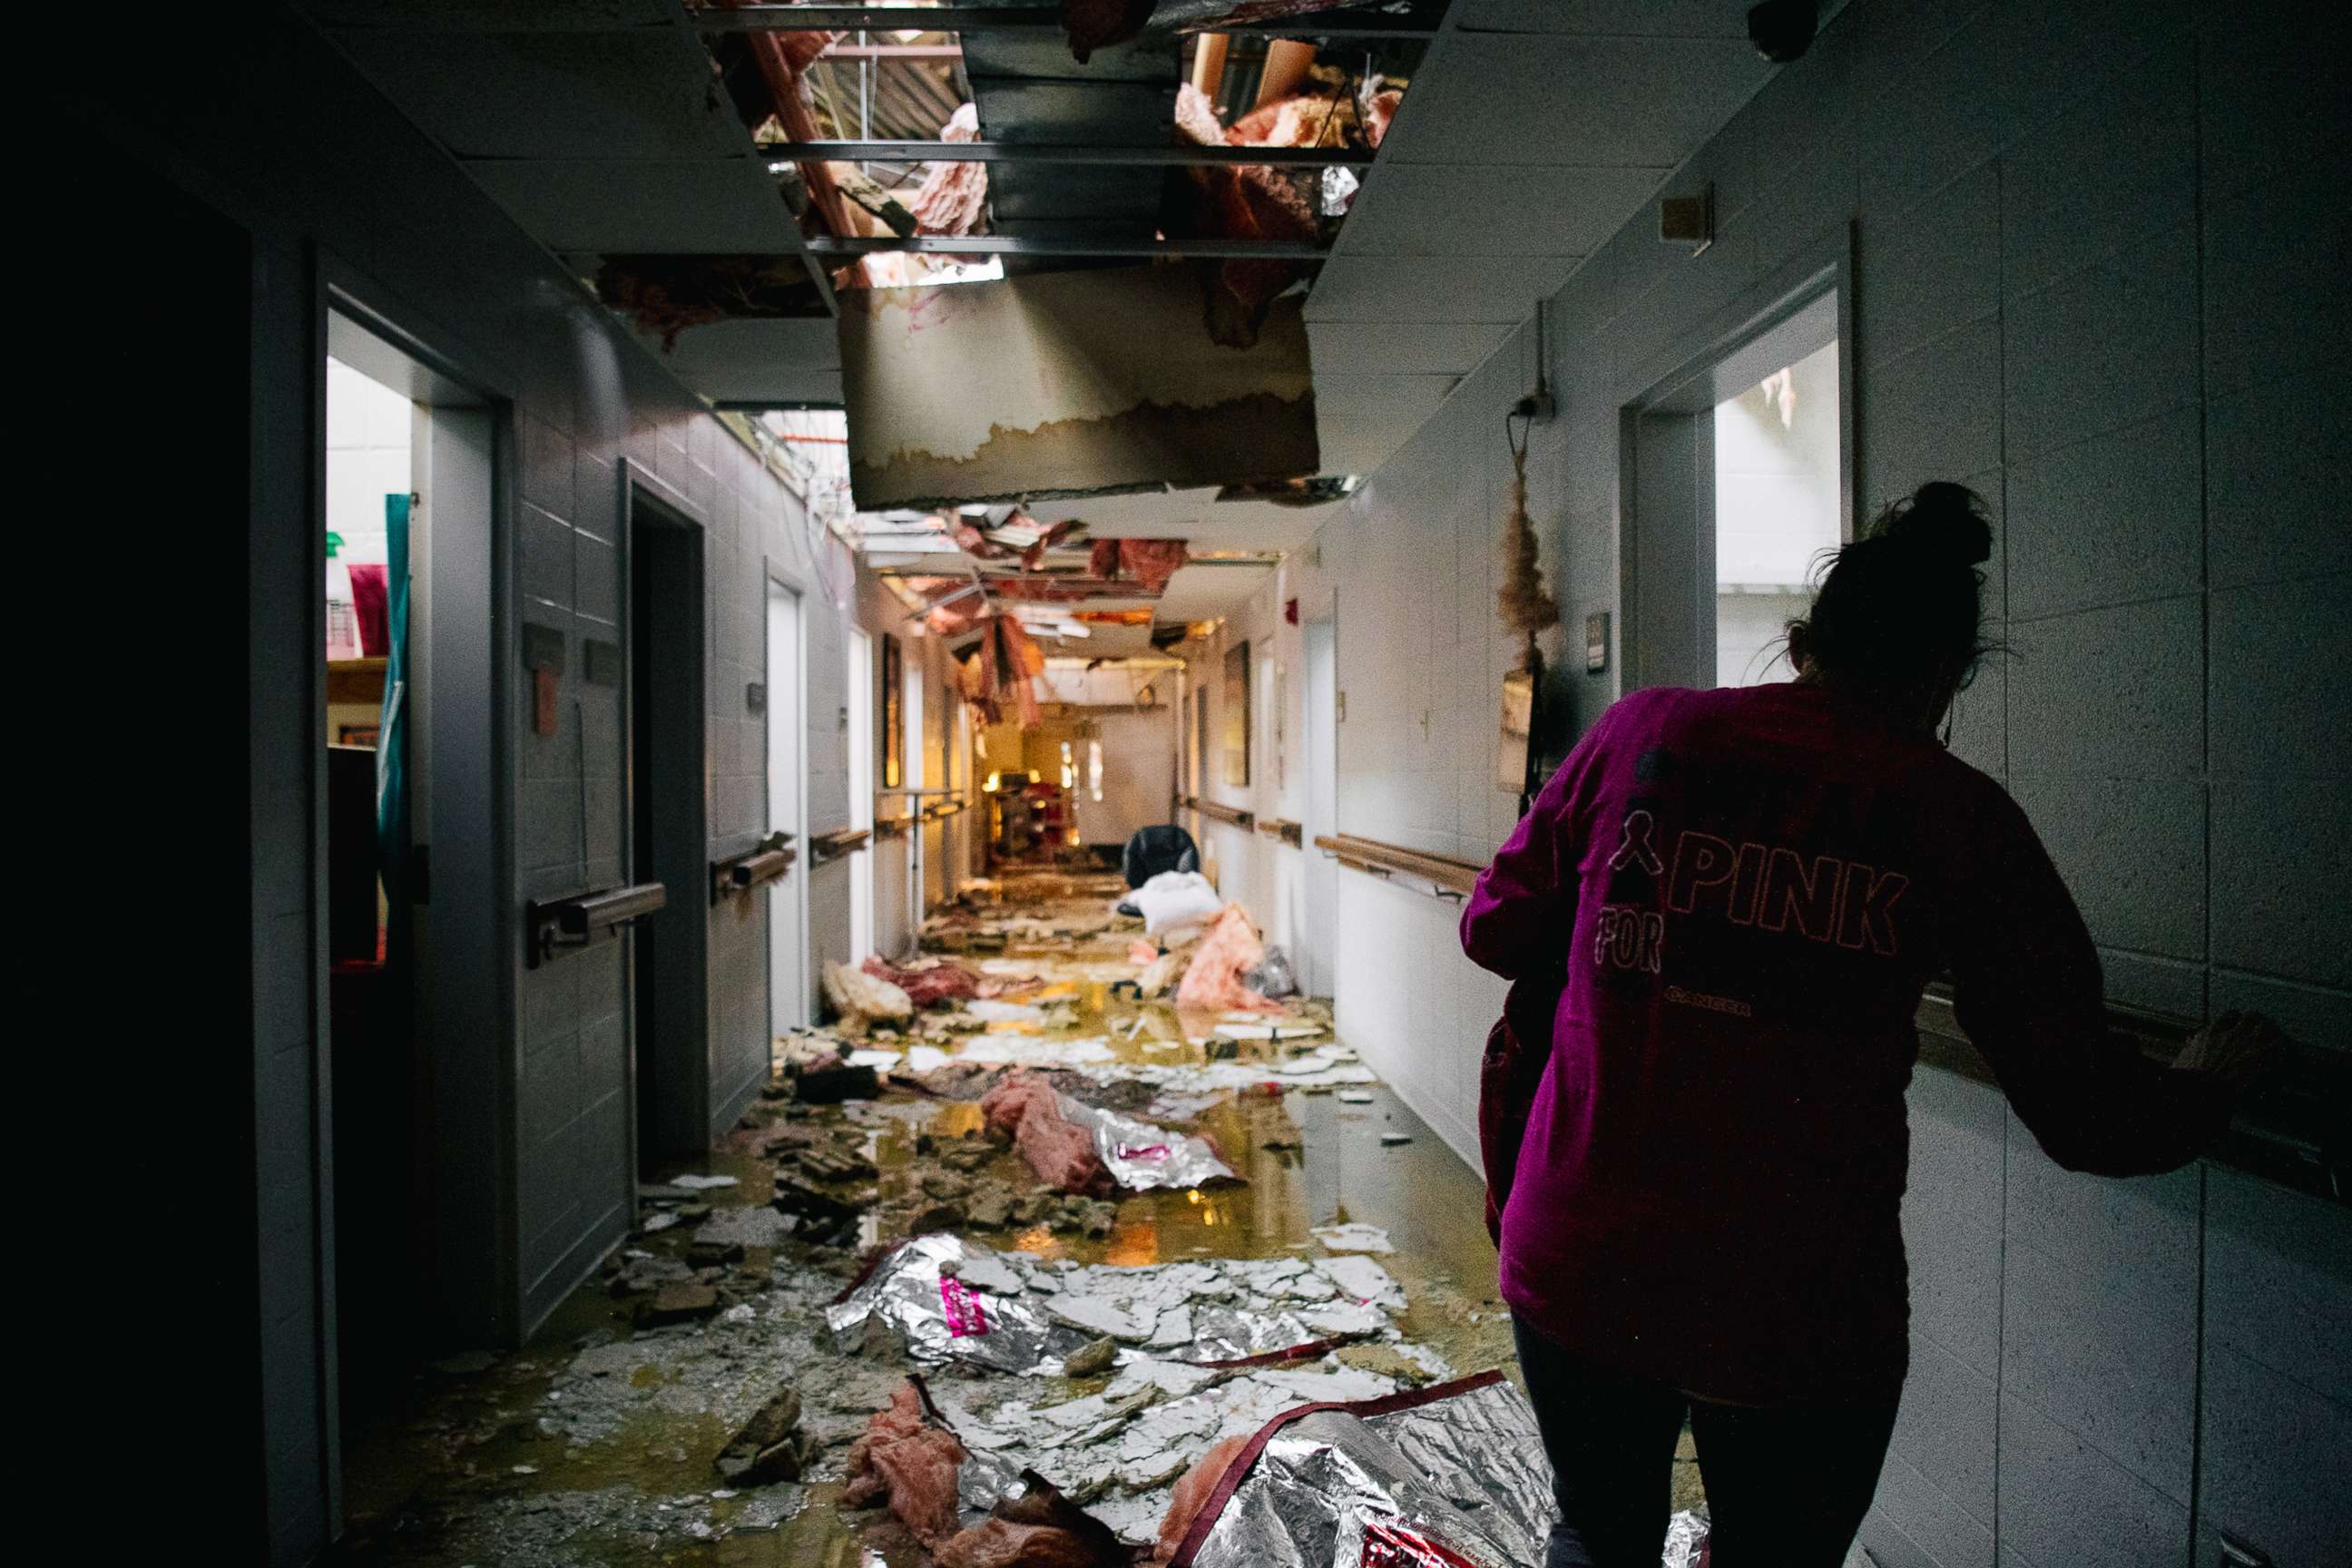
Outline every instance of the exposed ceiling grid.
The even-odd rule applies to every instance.
[[[1759,89],[1772,70],[1746,42],[1747,0],[1454,0],[1307,302],[1325,472],[1369,473],[1408,440],[1446,396]],[[709,54],[681,0],[306,0],[306,8],[341,48],[533,237],[556,254],[798,254],[801,236],[747,130],[713,81]],[[735,320],[688,328],[666,360],[686,386],[721,404],[837,402],[840,355],[832,321]],[[1308,539],[1329,508],[1215,502],[1212,491],[1193,490],[1038,505],[1040,521],[1082,518],[1093,535],[1185,538],[1203,548],[1291,549]],[[1190,566],[1176,574],[1160,608],[1164,620],[1221,615],[1256,589],[1263,569]],[[1111,51],[1093,73],[1074,64],[1039,89],[1164,92],[1161,77]],[[1033,47],[1006,35],[982,47],[1009,58]],[[1109,171],[1123,190],[1137,186],[1131,171]]]

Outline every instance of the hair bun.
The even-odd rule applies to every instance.
[[[1966,487],[1948,481],[1931,481],[1920,486],[1894,518],[1887,534],[1912,548],[1955,564],[1970,566],[1988,561],[1991,551],[1991,531],[1980,498]]]

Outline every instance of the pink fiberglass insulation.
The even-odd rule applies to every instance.
[[[919,967],[902,969],[892,966],[877,955],[868,956],[862,966],[867,974],[896,985],[906,992],[916,1007],[924,1008],[944,1002],[992,995],[995,988],[978,973],[952,961],[944,961]]]
[[[983,162],[932,162],[923,183],[908,205],[923,234],[960,236],[973,233],[984,216],[988,191],[987,166]],[[979,140],[979,126],[975,104],[961,104],[941,131],[940,139],[946,142],[971,142]]]
[[[1016,1150],[1040,1181],[1070,1193],[1106,1194],[1115,1186],[1096,1152],[1090,1131],[1063,1116],[1058,1092],[1046,1081],[1016,1070],[984,1095],[981,1107],[989,1128],[1010,1134]]]
[[[1173,1557],[1193,1521],[1209,1500],[1230,1464],[1251,1442],[1253,1434],[1242,1433],[1226,1438],[1210,1447],[1175,1484],[1168,1511],[1164,1518],[1151,1563],[1166,1563]]]
[[[1263,961],[1264,950],[1257,930],[1240,903],[1230,903],[1215,917],[1178,987],[1175,997],[1177,1006],[1222,1010],[1248,1009],[1279,1012],[1281,1005],[1249,989],[1242,978]]]
[[[1052,1525],[1015,1523],[993,1517],[976,1528],[965,1530],[938,1548],[933,1557],[937,1568],[1095,1568],[1103,1559],[1095,1547],[1070,1531]]]
[[[852,1506],[866,1506],[887,1498],[888,1508],[927,1548],[955,1533],[958,1522],[958,1472],[968,1453],[953,1433],[926,1421],[919,1395],[912,1384],[903,1384],[894,1393],[891,1406],[874,1415],[866,1433],[850,1449],[844,1500]]]

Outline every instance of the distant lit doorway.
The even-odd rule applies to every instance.
[[[1833,340],[1716,405],[1713,415],[1715,484],[1716,685],[1730,688],[1792,679],[1785,647],[1787,624],[1806,613],[1815,566],[1841,542],[1840,389],[1837,344]]]
[[[1727,309],[1727,320],[1697,336],[1706,346],[1674,374],[1627,400],[1622,419],[1630,482],[1621,515],[1620,563],[1621,691],[1653,686],[1710,687],[1752,685],[1791,679],[1783,647],[1788,621],[1805,613],[1816,563],[1851,532],[1853,505],[1850,344],[1845,315],[1850,267],[1843,247]]]

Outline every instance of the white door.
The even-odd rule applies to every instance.
[[[874,650],[870,633],[852,627],[849,636],[847,682],[847,769],[850,827],[870,831],[874,821]],[[851,963],[858,963],[875,952],[874,920],[873,854],[863,843],[849,858]]]
[[[903,780],[908,792],[903,807],[909,816],[918,815],[926,802],[919,793],[930,784],[926,770],[924,698],[925,679],[917,661],[909,660],[903,677]],[[908,954],[916,949],[926,911],[926,827],[919,823],[909,826],[906,837]]]
[[[1336,805],[1336,626],[1331,620],[1310,623],[1305,630],[1307,810],[1304,828],[1307,839],[1306,928],[1300,984],[1312,995],[1332,996],[1335,978],[1338,869],[1336,861],[1313,847],[1316,837],[1337,834]]]
[[[770,885],[769,903],[771,1034],[805,1026],[809,1020],[806,977],[806,835],[804,819],[804,733],[802,689],[802,626],[798,595],[771,580],[768,591],[766,699],[768,826],[789,835],[797,858],[790,872]]]

